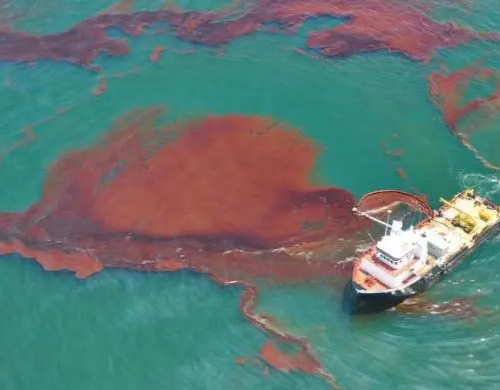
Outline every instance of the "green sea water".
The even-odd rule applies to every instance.
[[[45,61],[30,64],[0,63],[0,150],[4,150],[0,167],[0,211],[21,211],[38,200],[48,167],[67,151],[93,145],[116,119],[130,110],[162,104],[169,110],[165,120],[233,113],[271,116],[299,129],[323,148],[315,173],[322,183],[342,187],[359,196],[371,190],[391,188],[426,193],[434,207],[440,196],[447,197],[472,184],[500,202],[500,177],[487,169],[449,133],[428,97],[427,76],[439,67],[436,61],[424,64],[386,53],[354,56],[348,59],[320,61],[296,54],[293,49],[305,41],[306,32],[340,22],[322,17],[308,22],[297,36],[257,33],[239,38],[227,45],[225,56],[219,57],[210,49],[151,32],[130,40],[130,56],[97,59],[109,86],[102,96],[91,95],[100,81],[94,73],[64,63]],[[108,269],[84,281],[67,272],[44,272],[36,262],[13,255],[0,257],[0,390],[16,390],[231,389],[327,389],[323,380],[304,374],[272,371],[264,376],[262,363],[254,360],[267,336],[244,320],[238,309],[240,288],[221,288],[200,275],[188,272],[158,274]],[[340,386],[347,389],[499,389],[500,381],[499,333],[500,241],[491,241],[427,295],[438,302],[480,292],[486,295],[476,303],[488,312],[470,320],[389,312],[367,317],[350,318],[340,310],[341,280],[330,284],[268,285],[263,287],[258,310],[270,315],[294,334],[307,336],[326,369],[334,374]],[[16,29],[37,33],[57,33],[111,5],[112,1],[73,2],[60,0],[47,2],[18,1],[8,9],[15,11],[29,10],[14,21]],[[438,58],[452,69],[470,64],[483,57],[491,67],[499,64],[498,44],[478,43],[440,52]],[[478,1],[470,15],[446,6],[437,17],[454,19],[481,30],[500,29],[500,19],[495,1]],[[33,127],[37,139],[12,150],[8,147],[23,139],[22,127],[41,121]],[[219,8],[223,1],[192,1],[181,3],[192,9]],[[154,46],[167,46],[159,62],[148,61]],[[386,147],[406,152],[400,160],[385,154]],[[485,137],[481,145],[495,157],[495,143]],[[136,3],[137,9],[152,9],[158,4]],[[244,365],[235,364],[234,359],[241,356],[249,362]],[[409,179],[401,179],[396,169],[403,168]],[[195,54],[177,54],[173,51],[196,50]],[[69,108],[65,114],[54,116],[61,107]]]

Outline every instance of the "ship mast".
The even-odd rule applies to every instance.
[[[391,214],[391,210],[389,210],[391,209],[387,210],[387,225],[389,224],[390,214]],[[387,235],[387,226],[386,226],[384,231],[384,235]]]

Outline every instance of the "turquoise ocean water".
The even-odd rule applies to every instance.
[[[359,196],[371,190],[390,188],[424,192],[435,207],[440,196],[448,197],[465,186],[474,185],[500,202],[500,176],[486,169],[450,134],[428,97],[427,76],[439,67],[435,61],[425,64],[412,62],[400,56],[383,53],[356,56],[344,60],[318,61],[297,54],[292,49],[305,40],[305,32],[340,22],[320,17],[307,23],[303,31],[294,36],[257,33],[236,39],[226,47],[226,55],[218,58],[211,49],[182,42],[172,37],[147,33],[130,41],[130,56],[98,59],[109,88],[102,96],[91,96],[99,81],[96,75],[65,63],[42,61],[31,64],[0,63],[0,150],[23,139],[22,127],[52,117],[60,107],[70,107],[67,113],[33,127],[37,140],[5,153],[0,166],[0,210],[19,212],[38,200],[47,168],[67,151],[92,144],[105,132],[116,118],[130,110],[161,104],[168,108],[168,119],[235,113],[272,116],[297,128],[324,148],[316,170],[322,183],[340,186]],[[263,365],[253,360],[268,337],[245,321],[238,311],[239,288],[222,288],[191,272],[155,274],[109,269],[81,282],[68,272],[44,272],[37,263],[12,254],[0,258],[0,388],[4,390],[73,390],[246,389],[327,389],[324,381],[301,373],[263,372]],[[498,389],[500,385],[499,321],[500,317],[500,241],[491,241],[427,295],[437,302],[481,292],[485,294],[476,304],[488,312],[468,320],[390,312],[368,317],[350,318],[341,312],[339,284],[267,286],[262,290],[258,310],[271,315],[294,335],[306,335],[327,369],[335,375],[340,386],[347,389]],[[111,0],[72,1],[68,0],[33,1],[25,0],[2,6],[16,16],[15,29],[36,33],[59,32],[113,4]],[[454,20],[480,30],[500,29],[500,17],[496,1],[477,1],[468,16],[456,6],[443,6],[436,18]],[[453,70],[483,58],[488,66],[500,66],[499,44],[476,43],[440,52],[437,57]],[[212,9],[225,5],[221,0],[191,0],[177,3],[193,9]],[[499,148],[493,129],[477,143],[492,157]],[[148,59],[154,47],[160,45],[169,48],[155,64]],[[401,159],[384,155],[385,145],[406,151]],[[160,4],[143,1],[135,3],[135,9],[153,9]],[[242,356],[250,363],[237,366],[233,359]],[[395,169],[403,168],[409,179],[402,180]],[[194,49],[196,54],[184,55],[172,52]]]

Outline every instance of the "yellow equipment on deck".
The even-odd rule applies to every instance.
[[[479,211],[479,216],[482,221],[487,222],[491,220],[494,216],[493,212],[485,208],[484,208]]]
[[[458,211],[458,214],[454,217],[452,221],[451,221],[454,226],[458,226],[462,228],[466,233],[470,233],[475,228],[476,224],[476,218],[467,212],[463,210],[455,205],[447,201],[440,197],[441,202]]]
[[[473,189],[468,189],[464,191],[463,194],[466,198],[474,198],[475,196],[475,190]]]
[[[459,213],[453,218],[452,223],[454,226],[458,226],[462,228],[466,233],[470,233],[474,228],[476,225],[475,221],[468,215],[463,213]]]
[[[440,202],[444,203],[445,204],[454,209],[460,213],[465,215],[469,217],[470,219],[475,220],[476,218],[467,212],[463,210],[457,206],[449,202],[442,198],[440,198]]]

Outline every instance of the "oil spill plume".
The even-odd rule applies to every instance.
[[[65,114],[70,110],[76,106],[72,104],[66,107],[59,107],[55,113],[40,120],[27,124],[22,128],[20,130],[22,137],[21,139],[11,144],[0,147],[0,167],[2,163],[4,158],[4,157],[15,150],[33,142],[37,140],[37,135],[35,130],[37,126],[48,123],[56,119]],[[8,87],[14,90],[16,89],[11,85]],[[8,83],[13,83],[10,79]]]
[[[261,349],[259,354],[261,359],[276,370],[287,373],[291,371],[300,371],[314,375],[323,379],[331,386],[332,390],[340,390],[333,375],[328,372],[323,368],[322,364],[312,350],[306,337],[297,337],[277,327],[271,317],[266,315],[255,313],[258,294],[258,290],[255,285],[241,280],[237,280],[231,281],[212,276],[212,279],[224,286],[229,286],[238,285],[243,287],[244,291],[240,300],[240,310],[247,320],[254,325],[281,342],[286,343],[297,351],[293,354],[285,352],[276,347],[275,343],[271,341],[266,342]]]
[[[428,315],[439,316],[446,316],[461,319],[470,319],[486,312],[475,307],[475,303],[482,295],[477,294],[469,297],[462,297],[443,302],[432,302],[429,298],[422,296],[416,296],[405,301],[396,307],[396,310],[401,313],[408,314]]]
[[[500,73],[497,69],[483,68],[477,65],[468,67],[453,72],[435,71],[429,77],[429,95],[436,108],[442,113],[443,121],[458,138],[463,145],[472,152],[485,167],[500,171],[500,166],[484,157],[476,147],[472,145],[470,138],[473,133],[478,131],[498,116],[500,112]],[[465,102],[465,96],[472,81],[478,81],[483,84],[487,84],[493,87],[493,91],[485,96],[478,97]],[[458,126],[466,121],[467,125]]]
[[[117,120],[115,126],[94,147],[69,153],[51,167],[39,201],[22,213],[0,213],[0,253],[18,252],[25,257],[35,259],[47,270],[73,270],[79,278],[87,277],[107,267],[117,267],[148,271],[172,271],[187,269],[207,274],[222,286],[240,286],[243,290],[239,309],[250,322],[275,338],[298,348],[299,354],[286,360],[288,367],[320,376],[334,387],[334,376],[324,371],[305,338],[294,336],[276,326],[272,318],[255,312],[258,291],[253,278],[266,277],[280,282],[329,278],[351,272],[350,263],[341,260],[354,252],[370,222],[351,213],[356,200],[350,192],[339,188],[316,185],[309,180],[320,149],[299,132],[269,118],[233,115],[166,124],[159,122],[165,112],[160,107],[138,111]],[[397,191],[382,191],[363,198],[363,204],[383,209],[385,205],[404,201],[422,208],[420,199]],[[268,345],[263,352],[264,359],[280,370],[279,361],[284,361],[283,353]]]
[[[307,350],[300,350],[293,354],[283,352],[272,342],[267,342],[261,347],[260,354],[261,359],[274,368],[282,372],[287,373],[293,371],[300,371],[314,375],[318,375],[322,377],[333,386],[335,386],[334,378],[330,375],[323,371],[321,365],[314,355]]]
[[[354,217],[350,211],[355,202],[351,193],[338,188],[315,186],[309,180],[309,175],[315,164],[318,148],[298,132],[265,118],[236,116],[216,117],[174,125],[155,125],[162,110],[154,109],[122,118],[104,140],[93,148],[72,153],[58,161],[51,169],[40,201],[21,214],[0,214],[2,237],[1,252],[19,251],[29,257],[34,257],[50,269],[63,268],[75,271],[82,278],[106,266],[156,270],[170,270],[185,268],[224,272],[224,276],[243,273],[247,266],[250,273],[259,276],[275,272],[299,276],[307,268],[311,277],[339,271],[333,262],[296,260],[301,257],[293,255],[307,249],[307,243],[347,240],[366,226],[366,221]]]
[[[64,32],[56,34],[38,36],[12,30],[0,31],[0,60],[25,62],[43,59],[59,60],[96,70],[92,63],[100,53],[110,56],[128,55],[130,49],[126,40],[107,36],[107,29],[111,27],[118,28],[130,37],[140,36],[148,26],[157,23],[166,23],[171,29],[163,31],[189,42],[214,46],[224,45],[241,36],[260,31],[267,30],[266,25],[273,23],[278,25],[273,32],[295,33],[307,19],[322,16],[346,19],[344,23],[336,27],[312,32],[307,37],[306,48],[316,50],[326,57],[346,57],[354,54],[378,51],[396,52],[414,60],[429,61],[437,49],[454,47],[475,40],[500,40],[500,34],[494,32],[478,33],[451,23],[439,23],[430,19],[421,11],[409,4],[388,0],[258,0],[245,7],[239,1],[224,10],[207,12],[185,11],[175,7],[154,11],[130,12],[130,2],[125,2],[112,10],[82,21]]]
[[[243,315],[256,326],[279,339],[296,346],[312,371],[333,384],[333,377],[324,371],[305,339],[293,336],[275,326],[272,318],[255,313],[258,292],[251,278],[266,276],[281,281],[332,277],[351,268],[321,251],[344,245],[353,250],[359,232],[367,226],[367,221],[355,217],[351,211],[354,201],[353,195],[343,189],[313,185],[308,179],[317,158],[318,147],[295,130],[266,118],[234,115],[163,125],[158,122],[163,113],[159,107],[122,117],[101,142],[89,149],[74,152],[60,159],[50,170],[40,201],[21,213],[0,213],[0,253],[18,252],[25,257],[36,259],[46,270],[65,269],[75,271],[78,278],[86,277],[106,267],[120,267],[148,271],[173,271],[185,268],[205,273],[222,286],[238,285],[243,288],[240,305]]]
[[[441,71],[433,72],[429,77],[429,91],[430,97],[435,105],[442,113],[444,122],[453,132],[457,131],[457,125],[460,120],[480,109],[486,106],[493,108],[494,105],[500,105],[499,101],[500,95],[500,80],[499,73],[495,70],[487,68],[482,68],[478,66],[472,66],[453,72],[445,73]],[[495,91],[488,96],[476,98],[468,102],[464,103],[464,97],[470,82],[474,79],[486,82],[492,79],[498,85]]]

